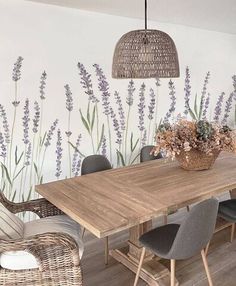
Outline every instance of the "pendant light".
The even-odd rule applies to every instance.
[[[174,42],[170,36],[162,31],[149,29],[147,27],[147,0],[145,0],[145,29],[131,31],[123,35],[116,45],[113,58],[112,73],[112,77],[117,79],[128,78],[170,78],[179,77],[179,64],[177,51]]]

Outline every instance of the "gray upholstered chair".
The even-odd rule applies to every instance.
[[[175,261],[178,260],[187,259],[201,252],[202,257],[208,280],[210,286],[213,286],[207,262],[204,248],[206,247],[211,238],[214,231],[217,216],[218,206],[218,201],[214,198],[212,198],[195,205],[187,215],[184,221],[181,225],[177,224],[169,224],[154,229],[144,234],[140,237],[140,241],[143,246],[141,257],[134,284],[136,286],[138,281],[145,254],[146,247],[156,255],[162,258],[171,260],[171,286],[175,286]]]
[[[105,170],[112,169],[112,167],[108,159],[102,155],[91,155],[89,156],[88,156],[83,160],[81,170],[81,175],[84,175]]]
[[[154,154],[150,154],[153,149],[156,146],[152,145],[149,145],[142,147],[140,154],[140,162],[142,162],[158,159],[164,158],[163,157],[161,153],[157,154],[157,156],[154,156]]]
[[[112,169],[112,167],[108,159],[102,155],[90,155],[83,160],[81,168],[81,175],[91,174],[91,173],[103,171],[107,170]],[[105,239],[105,264],[108,264],[108,255],[109,247],[108,245],[109,241],[107,236]],[[84,227],[83,234],[84,236],[85,229]]]
[[[232,242],[234,237],[235,228],[236,218],[236,199],[228,199],[230,200],[223,201],[219,203],[219,207],[218,216],[222,218],[228,222],[232,223],[231,230],[231,237],[230,241]]]

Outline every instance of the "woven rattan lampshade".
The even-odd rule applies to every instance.
[[[139,30],[131,31],[123,35],[116,45],[113,58],[112,73],[112,78],[170,78],[179,77],[179,64],[177,51],[174,42],[170,36],[162,31],[147,29],[147,0],[145,0],[145,29]]]

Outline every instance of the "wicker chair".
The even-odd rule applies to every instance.
[[[80,264],[79,249],[77,243],[70,235],[62,233],[45,233],[26,238],[15,240],[0,240],[0,254],[5,252],[14,251],[26,251],[32,254],[36,259],[39,266],[38,268],[22,270],[9,270],[0,267],[0,285],[9,286],[33,286],[37,285],[54,286],[75,286],[82,286],[82,276]],[[10,211],[14,214],[25,211],[30,211],[36,214],[41,218],[64,214],[45,199],[39,199],[21,203],[15,203],[8,201],[1,191],[0,193],[0,202]]]

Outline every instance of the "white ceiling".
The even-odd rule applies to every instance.
[[[229,33],[236,34],[236,0],[148,0],[149,12],[149,19],[161,22],[186,25],[199,28]],[[108,14],[134,18],[144,18],[144,0],[27,0],[31,1],[62,6]]]

